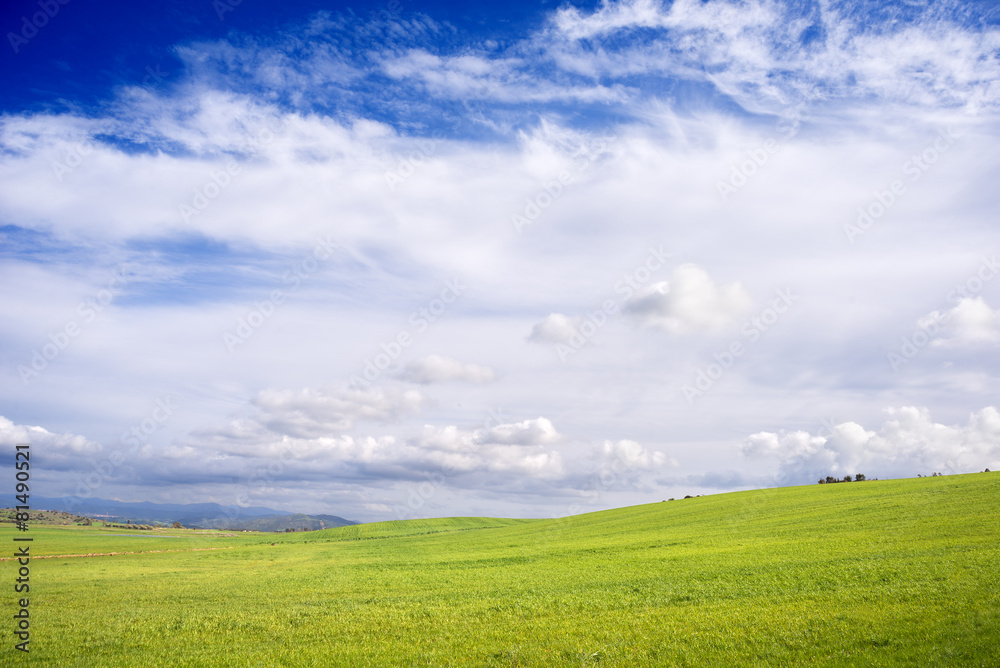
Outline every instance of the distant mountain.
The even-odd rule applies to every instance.
[[[318,515],[294,514],[292,515],[279,515],[229,520],[222,518],[197,523],[196,526],[203,528],[249,530],[268,532],[305,529],[314,530],[359,524],[359,523],[336,516],[322,514]]]
[[[31,510],[44,510],[67,511],[75,514],[105,519],[128,520],[143,523],[159,522],[164,523],[179,522],[185,526],[206,526],[217,521],[228,523],[243,521],[251,518],[289,516],[294,513],[264,507],[228,508],[216,503],[180,504],[163,504],[147,502],[124,502],[95,498],[83,499],[76,497],[48,498],[33,495],[29,498]],[[12,508],[18,503],[13,494],[2,494],[0,498],[0,505]]]

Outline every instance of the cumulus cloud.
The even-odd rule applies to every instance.
[[[887,410],[889,418],[876,430],[869,430],[854,422],[847,422],[834,426],[827,435],[813,435],[804,431],[784,432],[760,432],[747,437],[739,447],[744,456],[774,458],[779,460],[778,479],[786,483],[809,483],[829,475],[839,476],[863,473],[869,477],[906,477],[934,472],[961,473],[996,467],[1000,464],[1000,414],[995,407],[989,406],[971,415],[965,425],[949,426],[933,422],[927,408],[907,407]]]
[[[440,355],[429,355],[408,363],[400,376],[401,379],[416,383],[425,384],[454,381],[462,381],[480,384],[492,382],[497,378],[495,372],[491,367],[461,362],[452,358]]]
[[[30,443],[32,460],[37,460],[50,469],[68,470],[81,467],[101,453],[102,446],[80,435],[66,433],[56,434],[40,426],[20,425],[0,415],[0,451],[4,451],[5,457],[13,459],[17,444]]]
[[[563,343],[569,340],[576,332],[583,319],[579,317],[572,317],[553,312],[534,325],[528,340],[537,343]]]
[[[605,464],[611,466],[613,471],[615,467],[634,470],[649,470],[656,469],[666,466],[678,466],[677,461],[669,458],[661,452],[649,450],[636,441],[626,439],[617,441],[605,440],[598,449],[599,456]]]
[[[704,269],[694,264],[686,263],[675,268],[669,281],[655,283],[642,290],[625,305],[625,312],[633,316],[644,326],[658,329],[677,334],[717,330],[731,324],[751,307],[751,297],[739,282],[717,285]]]
[[[557,442],[561,438],[552,423],[547,418],[539,417],[540,418],[526,420],[518,423],[507,423],[481,429],[475,432],[478,441],[488,443],[531,445],[539,445]]]
[[[917,325],[926,331],[936,332],[937,336],[930,341],[932,346],[950,348],[973,347],[1000,344],[1000,310],[993,310],[981,297],[960,299],[956,306],[944,312],[933,311],[919,321]]]
[[[469,430],[452,425],[441,427],[427,425],[419,435],[409,438],[340,435],[332,436],[298,437],[279,432],[258,421],[237,421],[222,429],[206,430],[193,434],[186,442],[165,448],[162,456],[178,463],[189,461],[196,455],[209,466],[220,470],[233,469],[232,457],[247,462],[258,460],[280,467],[286,476],[313,477],[317,474],[348,479],[421,480],[427,473],[442,472],[462,487],[461,476],[473,474],[516,474],[552,479],[564,473],[561,453],[553,450],[546,451],[541,447],[559,442],[562,437],[547,418],[538,418]]]
[[[564,467],[561,454],[556,450],[543,451],[540,446],[556,442],[560,437],[549,420],[542,417],[517,423],[501,424],[488,429],[464,430],[452,425],[440,428],[426,426],[424,432],[411,443],[422,450],[448,474],[482,472],[505,473],[516,473],[546,478],[555,478],[564,475]]]

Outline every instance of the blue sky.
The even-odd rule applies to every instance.
[[[891,477],[1000,468],[1000,415],[996,410],[1000,308],[995,215],[1000,37],[994,3],[701,1],[507,4],[244,2],[188,2],[159,7],[13,2],[0,13],[5,39],[0,85],[0,446],[34,443],[38,494],[268,506],[368,520],[454,515],[556,516],[689,494],[812,482],[831,473]]]

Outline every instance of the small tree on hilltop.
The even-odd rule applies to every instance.
[[[864,474],[858,473],[855,477],[855,481],[863,481],[866,479]]]
[[[174,521],[172,525],[173,530],[174,529],[182,529],[184,528],[179,521]]]
[[[843,482],[851,482],[852,480],[851,476],[850,475],[846,475],[843,479]]]

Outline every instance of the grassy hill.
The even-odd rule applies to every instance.
[[[586,514],[558,520],[505,520],[473,518],[387,522],[292,534],[228,534],[177,531],[145,539],[109,529],[54,527],[35,528],[32,554],[75,554],[126,549],[135,553],[108,557],[36,559],[32,561],[32,664],[52,666],[637,666],[835,665],[996,666],[1000,641],[1000,473],[774,489],[706,496]],[[0,649],[0,665],[13,665],[10,644]]]
[[[28,522],[32,525],[36,524],[45,525],[68,525],[87,524],[92,522],[88,517],[77,515],[64,511],[36,510],[28,511]],[[13,508],[0,508],[0,523],[16,524],[16,518],[18,511]]]

